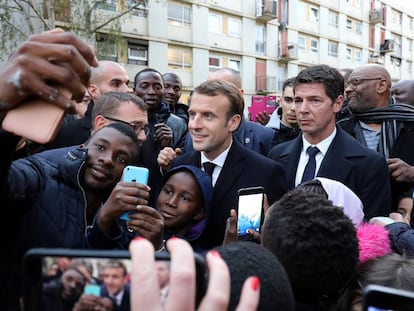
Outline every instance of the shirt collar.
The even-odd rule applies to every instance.
[[[206,162],[211,162],[220,167],[221,169],[223,166],[225,161],[233,142],[233,140],[232,140],[228,147],[220,154],[214,159],[212,160],[207,159],[207,158],[202,150],[201,155],[201,164],[205,163]]]
[[[304,137],[302,134],[303,148],[303,150],[308,150],[306,149],[310,146],[314,146],[318,147],[319,150],[323,156],[327,153],[327,151],[333,140],[335,136],[337,131],[335,127],[333,132],[326,138],[317,144],[315,145],[310,144]]]

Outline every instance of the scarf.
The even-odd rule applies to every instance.
[[[392,147],[400,131],[404,126],[404,122],[414,122],[414,107],[407,104],[395,103],[385,107],[376,108],[363,112],[351,112],[355,119],[367,123],[382,123],[381,130],[381,136],[378,148],[380,153],[381,153],[387,158],[389,158]]]

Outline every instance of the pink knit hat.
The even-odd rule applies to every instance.
[[[376,258],[382,256],[392,253],[391,247],[391,243],[389,238],[388,231],[381,225],[374,223],[363,223],[357,227],[357,237],[359,241],[359,259],[360,265],[368,261]]]

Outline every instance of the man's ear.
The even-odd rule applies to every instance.
[[[238,128],[240,124],[241,120],[241,116],[239,114],[235,114],[228,120],[229,126],[229,128],[231,132],[235,132]]]
[[[107,119],[106,119],[101,115],[97,115],[95,118],[93,125],[93,130],[95,131],[103,127],[109,123]]]
[[[98,87],[97,86],[97,85],[90,83],[87,88],[89,93],[92,98],[96,100],[100,95],[100,91]]]

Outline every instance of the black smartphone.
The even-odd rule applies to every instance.
[[[59,260],[63,258],[72,262],[80,260],[87,263],[93,267],[92,277],[94,282],[87,282],[80,284],[79,295],[84,293],[90,295],[100,295],[103,284],[101,279],[99,273],[103,266],[110,261],[121,261],[129,274],[132,265],[129,251],[125,250],[104,250],[72,249],[58,248],[54,249],[44,248],[33,248],[26,253],[24,259],[23,271],[24,275],[23,280],[23,303],[26,311],[48,311],[45,305],[44,296],[44,289],[50,288],[49,284],[58,277],[54,278],[48,275],[49,267]],[[195,252],[196,274],[196,304],[198,305],[206,293],[208,272],[204,257]],[[167,252],[156,252],[155,256],[157,263],[166,261],[169,268],[170,256]],[[50,299],[48,299],[48,305],[50,309]],[[52,309],[58,310],[58,306]]]
[[[242,188],[238,190],[237,224],[238,232],[239,239],[241,239],[249,237],[247,230],[252,229],[256,231],[256,232],[260,232],[263,219],[263,210],[264,192],[264,188],[260,186],[256,186],[258,187]]]
[[[364,289],[363,304],[363,311],[407,311],[414,310],[414,292],[403,290],[377,285],[369,285]]]

